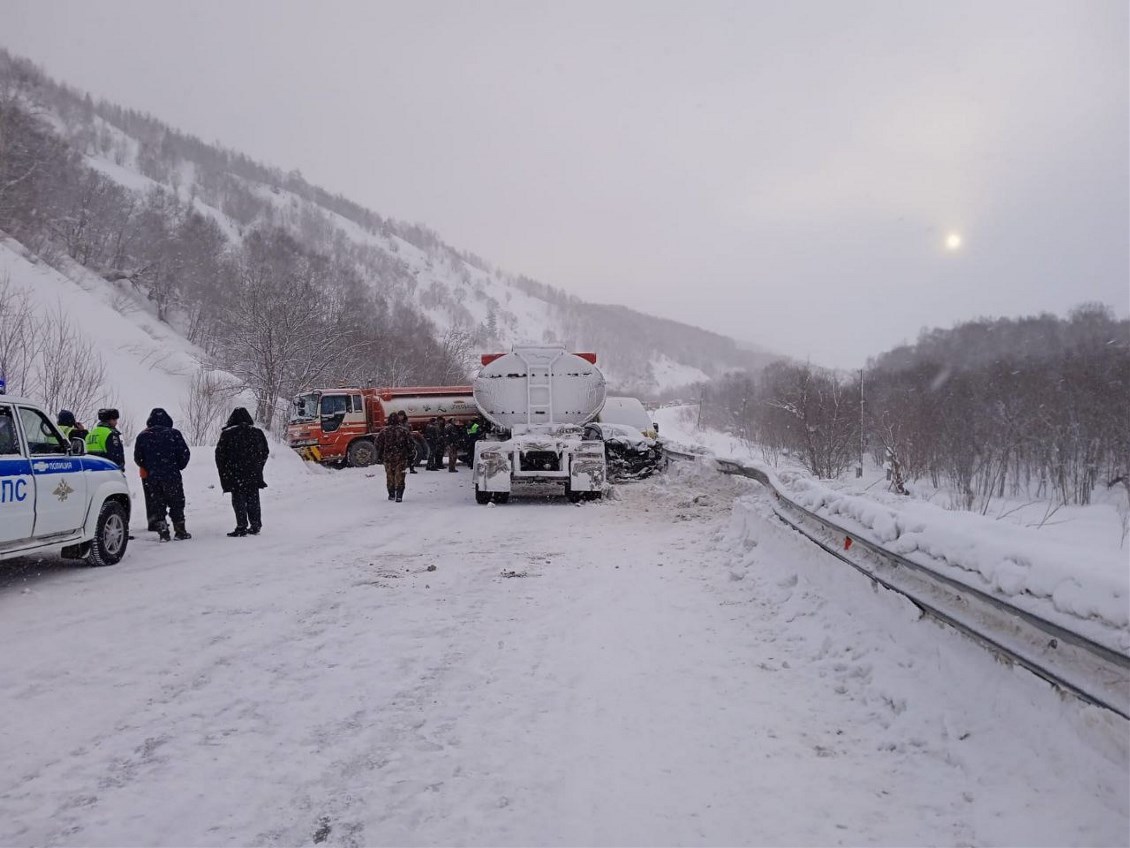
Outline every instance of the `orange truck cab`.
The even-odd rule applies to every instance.
[[[306,460],[329,464],[343,464],[360,467],[371,465],[377,461],[376,437],[393,413],[405,411],[417,445],[416,463],[426,461],[430,449],[423,436],[423,428],[433,417],[442,416],[464,428],[479,417],[470,385],[440,387],[342,388],[313,390],[296,397],[287,429],[288,444]]]

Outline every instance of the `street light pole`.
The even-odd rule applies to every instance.
[[[859,460],[856,474],[857,478],[861,478],[863,474],[864,438],[864,396],[863,392],[864,384],[864,369],[860,369],[860,396],[859,400],[860,410],[860,437]]]

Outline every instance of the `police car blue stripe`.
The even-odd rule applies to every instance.
[[[117,465],[112,461],[102,457],[87,456],[83,456],[80,461],[82,470],[97,471],[102,471],[119,470]]]
[[[11,458],[0,457],[0,476],[43,475],[66,473],[76,473],[82,471],[110,471],[119,470],[113,462],[105,458],[84,456],[80,458],[53,459],[37,459],[29,460],[21,457]]]
[[[21,457],[9,459],[0,458],[0,477],[11,476],[19,476],[31,474],[30,462]]]

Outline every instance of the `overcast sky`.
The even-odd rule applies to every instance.
[[[683,2],[280,2],[71,2],[0,0],[0,44],[39,63],[52,76],[284,169],[398,219],[425,222],[456,246],[590,300],[626,304],[829,365],[849,367],[930,327],[982,316],[1065,311],[1084,300],[1103,300],[1124,317],[1130,310],[1130,26],[1126,2]],[[946,249],[949,234],[961,234],[961,247]]]

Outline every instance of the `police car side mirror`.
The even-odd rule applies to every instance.
[[[82,439],[74,438],[69,440],[69,449],[68,453],[73,456],[82,456],[86,454],[85,443]]]

